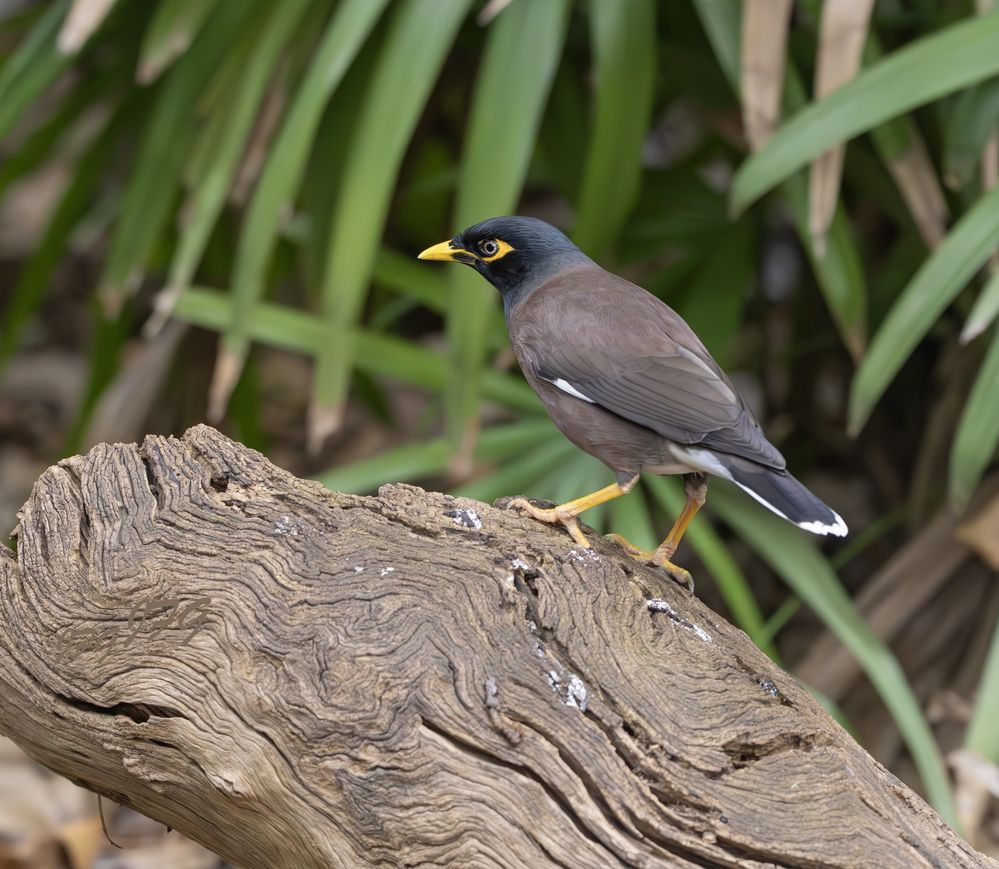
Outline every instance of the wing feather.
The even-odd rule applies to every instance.
[[[553,383],[560,380],[610,412],[650,429],[678,444],[698,445],[745,458],[778,469],[786,467],[783,456],[766,438],[741,396],[685,322],[663,302],[635,285],[600,270],[610,292],[580,292],[578,277],[567,283],[563,276],[535,292],[515,319],[530,324],[520,328],[511,322],[511,332],[523,364],[528,364],[536,375]]]

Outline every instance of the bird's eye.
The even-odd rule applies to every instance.
[[[499,246],[496,240],[489,239],[480,242],[478,245],[478,249],[484,256],[489,257],[494,256],[499,250]]]

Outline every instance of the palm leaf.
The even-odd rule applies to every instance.
[[[314,449],[338,427],[356,350],[352,336],[369,283],[401,161],[410,137],[471,0],[415,0],[395,7],[390,29],[359,117],[345,166],[344,178],[333,216],[322,283],[326,340],[318,353],[309,426],[309,443]]]
[[[0,69],[0,140],[4,139],[23,112],[56,77],[68,63],[67,56],[57,51],[55,42],[57,33],[65,16],[69,4],[67,0],[57,0],[44,11],[26,38],[22,41]]]
[[[965,739],[965,745],[993,763],[999,765],[999,727],[995,726],[999,718],[999,625],[994,630],[984,670],[982,674],[976,701]]]
[[[830,147],[920,105],[999,74],[999,10],[987,15],[966,20],[919,40],[889,55],[819,102],[806,108],[787,121],[762,150],[750,157],[738,170],[731,190],[731,207],[737,214],[769,190]]]
[[[190,201],[184,209],[186,225],[171,263],[167,285],[156,299],[154,315],[147,324],[146,337],[157,333],[168,317],[179,295],[189,286],[222,208],[271,72],[280,52],[311,0],[288,0],[272,7],[257,27],[242,33],[242,45],[237,41],[228,57],[234,72],[208,121],[192,157],[201,164],[193,173],[190,184],[193,189]]]
[[[388,376],[419,387],[442,392],[447,382],[447,362],[444,356],[405,340],[364,330],[356,330],[353,335],[357,350],[357,368],[370,374]],[[249,337],[266,345],[311,356],[318,354],[326,339],[324,324],[316,317],[282,305],[259,302],[251,312],[247,324]],[[193,287],[178,300],[174,313],[176,319],[220,332],[231,321],[234,302],[231,296],[206,288]],[[512,409],[537,414],[542,411],[539,400],[522,378],[514,378],[491,369],[485,373],[483,380],[483,397]]]
[[[0,164],[0,196],[14,182],[26,176],[52,156],[54,150],[64,141],[72,138],[73,125],[77,122],[83,112],[103,97],[107,97],[113,78],[113,74],[96,74],[90,76],[86,82],[71,90],[47,119],[32,130],[14,152],[4,157]]]
[[[871,130],[872,141],[890,173],[927,248],[934,249],[944,238],[949,220],[949,209],[934,166],[922,137],[912,118],[903,115],[889,120]],[[866,62],[870,65],[880,61],[883,53],[876,35],[871,34],[865,50]]]
[[[944,145],[943,160],[945,181],[952,188],[959,189],[969,183],[974,176],[987,141],[999,123],[999,77],[964,91],[956,97],[944,128]]]
[[[141,84],[150,84],[172,63],[186,52],[218,0],[162,0],[156,6],[151,22],[142,40],[136,77]]]
[[[994,329],[985,358],[979,370],[960,419],[951,452],[949,489],[951,500],[956,503],[962,505],[968,502],[999,444],[999,336],[999,332]]]
[[[68,237],[86,209],[107,167],[114,155],[116,141],[135,119],[134,106],[120,107],[73,167],[73,179],[56,207],[32,256],[21,272],[13,288],[0,325],[0,368],[18,347],[24,326],[43,300],[45,292],[68,243]]]
[[[316,477],[323,485],[335,491],[364,493],[374,491],[386,480],[413,482],[445,475],[451,451],[446,438],[438,438],[418,444],[409,444],[382,452],[374,456],[332,469]],[[477,461],[501,460],[530,450],[539,443],[551,440],[552,426],[547,421],[532,420],[510,424],[494,426],[484,433],[477,445],[475,457]]]
[[[154,110],[145,127],[101,278],[98,292],[105,309],[112,312],[119,309],[125,297],[135,289],[146,265],[146,261],[166,222],[173,203],[184,160],[195,132],[191,106],[221,61],[232,40],[232,36],[246,21],[246,4],[257,0],[245,0],[245,3],[222,3],[217,7],[189,52],[171,71],[158,94]]]
[[[847,348],[855,359],[860,359],[866,342],[866,307],[867,291],[859,254],[842,207],[836,208],[827,236],[825,249],[821,254],[811,242],[807,182],[800,174],[789,176],[782,185],[782,193],[791,205],[795,226],[811,264],[821,290]],[[723,72],[734,88],[738,89],[741,7],[738,0],[695,0],[695,6]],[[805,91],[793,66],[786,76],[784,97],[786,110],[795,111],[806,103]]]
[[[595,258],[614,240],[637,197],[641,170],[641,147],[649,122],[656,68],[655,9],[652,0],[621,0],[611,3],[594,0],[590,3],[591,36],[595,57],[593,115],[573,237],[576,243]]]
[[[510,213],[515,209],[528,168],[543,111],[564,41],[568,10],[566,0],[547,0],[543,3],[518,0],[505,9],[492,24],[473,95],[462,160],[454,219],[456,230],[485,218]],[[476,434],[479,390],[489,331],[496,309],[495,293],[473,271],[455,268],[450,270],[450,299],[447,327],[452,356],[451,381],[447,396],[448,430],[457,465],[468,465]],[[499,105],[516,105],[516,112],[496,111]]]
[[[266,272],[277,237],[277,227],[282,209],[289,207],[295,200],[309,152],[327,102],[340,83],[380,15],[386,0],[347,0],[337,10],[325,33],[268,157],[253,195],[241,233],[235,257],[233,279],[233,319],[225,331],[209,394],[209,417],[220,418],[241,370],[248,343],[248,319],[258,299],[262,296]]]
[[[966,321],[960,337],[961,343],[968,343],[986,330],[999,313],[999,268],[993,268],[988,281],[979,294]]]
[[[855,434],[863,427],[875,405],[914,348],[993,251],[999,231],[999,187],[981,198],[960,220],[942,243],[924,263],[897,300],[875,336],[857,372],[851,391],[849,415],[849,429]]]

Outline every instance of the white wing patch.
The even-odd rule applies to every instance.
[[[595,404],[594,400],[585,395],[573,386],[567,381],[561,378],[558,378],[550,382],[562,391],[568,394],[592,404]]]

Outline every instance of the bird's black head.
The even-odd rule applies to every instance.
[[[501,292],[507,312],[521,298],[541,284],[546,278],[565,267],[591,261],[560,230],[542,220],[526,217],[508,216],[493,218],[473,225],[451,239],[424,250],[418,258],[459,262],[472,266]]]

